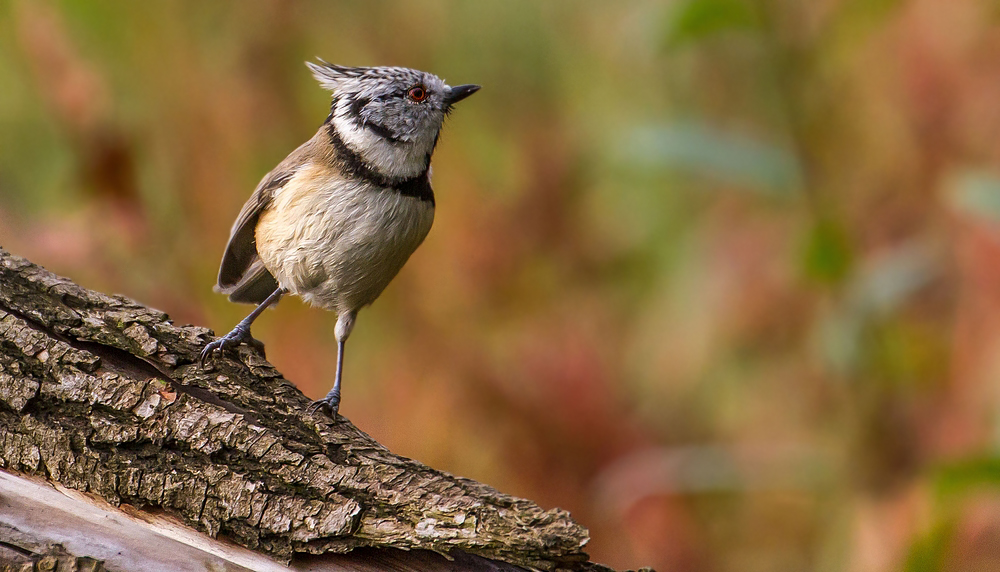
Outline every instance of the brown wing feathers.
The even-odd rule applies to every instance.
[[[289,181],[294,175],[296,169],[282,169],[280,165],[263,180],[242,209],[233,227],[220,267],[216,290],[229,295],[231,302],[260,303],[278,287],[278,283],[259,260],[256,248],[255,229],[260,216],[270,203],[274,193]]]

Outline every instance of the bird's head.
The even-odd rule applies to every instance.
[[[444,119],[454,104],[479,90],[479,85],[449,86],[433,74],[403,67],[346,67],[320,62],[306,62],[320,85],[334,93],[329,121],[347,145],[383,174],[393,177],[410,177],[426,170]]]

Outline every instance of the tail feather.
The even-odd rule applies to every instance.
[[[258,258],[251,265],[236,284],[229,286],[215,285],[215,291],[228,295],[231,302],[258,304],[262,302],[279,287],[278,283]]]

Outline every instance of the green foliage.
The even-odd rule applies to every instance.
[[[666,42],[669,47],[675,48],[694,43],[723,32],[752,30],[758,27],[758,23],[755,8],[749,0],[688,0],[678,4],[671,16],[666,34]]]
[[[849,236],[845,229],[833,219],[821,219],[814,224],[807,235],[803,252],[803,268],[805,276],[820,283],[834,285],[841,283],[848,275],[852,265],[853,255]]]
[[[950,521],[936,525],[932,531],[914,541],[910,547],[909,553],[902,568],[903,572],[947,572],[951,569],[947,564],[947,559],[955,526]]]
[[[934,490],[938,501],[948,505],[961,498],[977,492],[993,490],[1000,490],[1000,456],[986,456],[968,459],[943,465],[936,469],[933,480]]]

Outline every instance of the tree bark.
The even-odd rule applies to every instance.
[[[544,570],[593,568],[583,550],[589,534],[562,509],[544,510],[531,501],[508,496],[478,482],[447,474],[393,454],[342,417],[335,424],[325,415],[304,413],[309,400],[254,350],[242,345],[234,355],[216,358],[211,372],[197,366],[197,356],[212,334],[207,328],[174,325],[165,314],[124,297],[93,292],[0,249],[0,466],[11,475],[30,476],[104,500],[117,510],[169,515],[211,537],[219,537],[287,564],[311,560],[303,554],[350,553],[373,558],[383,550],[412,559],[427,551]],[[18,544],[0,523],[0,548],[31,550]]]

